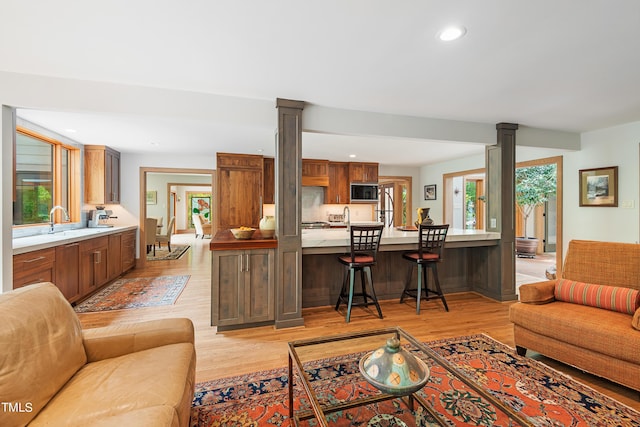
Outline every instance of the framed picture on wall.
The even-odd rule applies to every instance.
[[[153,190],[155,191],[147,191],[146,194],[146,204],[150,205],[154,205],[157,204],[157,191]]]
[[[425,185],[424,188],[424,200],[436,200],[436,184],[433,184],[429,185]]]
[[[212,193],[186,192],[187,202],[187,220],[188,228],[194,228],[192,217],[192,214],[200,214],[207,222],[211,221],[211,207]]]
[[[580,196],[579,206],[606,207],[618,207],[618,166],[608,167],[579,170],[579,198]]]

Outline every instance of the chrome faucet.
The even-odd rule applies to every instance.
[[[70,220],[69,215],[65,208],[61,206],[57,205],[50,210],[49,219],[50,217],[50,230],[49,232],[50,234],[54,232],[54,212],[59,209],[63,211],[64,215],[64,221],[68,221]]]
[[[343,210],[343,217],[345,218],[345,222],[347,227],[347,232],[351,231],[350,230],[350,210],[348,206],[345,206]]]

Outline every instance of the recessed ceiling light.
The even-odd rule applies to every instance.
[[[67,128],[69,129],[65,129],[65,131],[71,133],[75,133],[76,131],[75,129]]]
[[[354,158],[357,156],[354,154],[350,154],[349,156],[350,158]]]
[[[258,149],[257,152],[261,153],[265,150],[262,149]]]
[[[440,40],[445,41],[452,41],[456,40],[460,38],[466,34],[466,28],[462,26],[449,26],[440,31],[437,35]]]

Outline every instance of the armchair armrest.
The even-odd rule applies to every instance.
[[[547,281],[521,285],[519,289],[520,302],[532,304],[545,304],[555,301],[554,292],[556,284],[556,280],[550,280],[552,281]]]
[[[83,342],[88,362],[92,362],[115,357],[160,346],[179,343],[194,343],[194,327],[190,319],[184,318],[172,318],[128,324],[110,326],[83,330]]]

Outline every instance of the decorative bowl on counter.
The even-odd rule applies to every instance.
[[[246,240],[251,239],[256,230],[255,228],[243,227],[239,228],[234,228],[230,229],[230,230],[235,238],[241,240]]]

